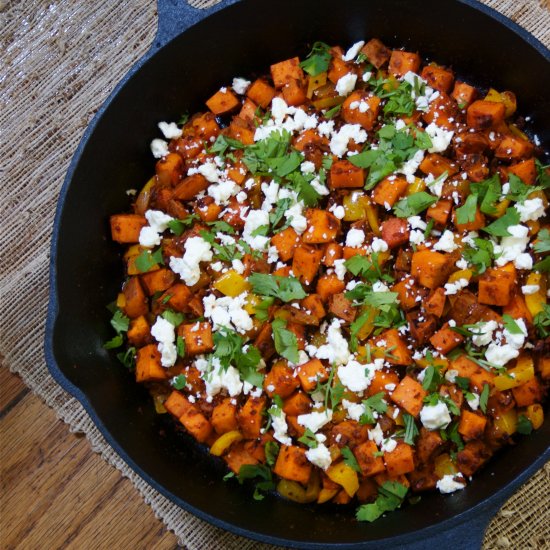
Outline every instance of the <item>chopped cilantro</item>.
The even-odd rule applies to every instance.
[[[114,349],[119,347],[123,345],[124,340],[122,334],[118,334],[115,336],[110,340],[106,342],[103,346],[104,349]]]
[[[385,400],[385,392],[380,392],[362,401],[365,411],[361,416],[359,420],[360,424],[373,424],[377,421],[374,416],[373,411],[375,411],[380,414],[386,413],[387,409],[387,404]]]
[[[323,72],[327,71],[328,69],[331,58],[330,51],[330,46],[323,42],[318,41],[313,44],[312,49],[305,60],[300,63],[301,68],[308,74],[311,76],[316,76]]]
[[[550,252],[550,230],[546,228],[540,230],[538,234],[537,233],[537,238],[533,248],[535,252],[541,254],[541,253]]]
[[[184,339],[179,335],[178,335],[176,339],[176,343],[177,355],[180,357],[184,357],[186,352],[186,348]]]
[[[414,445],[415,438],[419,435],[419,431],[413,416],[407,413],[403,413],[403,419],[405,423],[405,427],[404,440],[405,444]]]
[[[135,367],[136,347],[129,347],[126,351],[118,353],[116,356],[119,361],[127,368],[130,370]]]
[[[115,331],[119,334],[128,330],[130,321],[129,317],[123,314],[121,310],[116,310],[110,322]]]
[[[185,230],[187,228],[191,227],[194,223],[196,221],[200,219],[198,215],[194,214],[190,214],[190,215],[186,217],[182,220],[176,219],[170,220],[168,223],[168,227],[172,233],[176,235],[176,236],[180,236]]]
[[[536,314],[534,318],[533,323],[536,329],[537,333],[540,338],[547,338],[550,334],[550,304],[543,304],[543,310]]]
[[[520,220],[520,216],[518,212],[515,208],[507,208],[506,213],[501,217],[497,219],[489,225],[481,229],[494,236],[505,237],[511,235],[508,231],[508,227],[518,224]]]
[[[162,317],[169,322],[175,327],[177,327],[181,324],[182,324],[185,318],[185,317],[182,313],[176,312],[170,309],[166,309],[162,314]]]
[[[340,449],[344,460],[344,463],[357,472],[361,474],[361,469],[358,463],[356,458],[351,450],[348,446],[345,446]]]
[[[467,198],[464,204],[460,207],[456,209],[456,217],[457,223],[461,225],[473,222],[475,220],[477,209],[477,195],[470,194]]]
[[[340,111],[342,107],[342,104],[339,104],[328,110],[324,114],[326,118],[331,119],[335,117]]]
[[[423,191],[414,193],[398,201],[394,208],[394,212],[397,217],[406,218],[419,214],[425,210],[437,201],[438,198]]]
[[[521,328],[515,320],[514,318],[507,314],[503,314],[503,323],[506,330],[511,334],[524,334],[523,330]]]
[[[302,443],[308,447],[313,449],[318,447],[318,442],[316,438],[314,433],[308,428],[306,428],[306,429],[303,436],[299,438],[298,437],[298,441]]]
[[[483,413],[487,413],[487,408],[488,400],[490,392],[490,387],[488,384],[484,384],[483,389],[480,395],[480,397],[479,406]]]
[[[253,479],[251,480],[260,479],[255,484],[255,489],[253,497],[256,500],[262,500],[264,497],[263,493],[268,491],[274,489],[275,485],[272,478],[272,474],[271,470],[268,466],[260,464],[258,465],[245,464],[240,467],[237,479],[241,485],[246,480]]]
[[[424,378],[422,384],[423,390],[430,392],[434,391],[440,386],[443,381],[443,377],[442,377],[438,368],[430,364],[425,371]]]
[[[531,422],[525,415],[521,414],[518,416],[517,425],[517,432],[524,435],[529,435],[533,430],[533,426]]]
[[[284,302],[288,302],[301,299],[307,295],[298,279],[294,277],[285,277],[260,273],[253,273],[249,276],[248,280],[252,287],[252,291],[257,294],[270,297],[277,298]]]
[[[153,253],[148,250],[143,250],[135,259],[134,264],[137,270],[142,273],[147,272],[158,264],[163,264],[162,253],[161,247]]]
[[[269,466],[274,466],[280,449],[280,446],[274,441],[267,441],[264,449],[265,451],[266,461]]]
[[[276,351],[283,357],[290,361],[291,363],[296,364],[299,359],[297,340],[297,336],[286,328],[286,321],[283,319],[275,319],[272,323],[273,338]]]
[[[374,503],[361,505],[357,510],[356,517],[358,521],[367,521],[371,522],[376,520],[386,512],[395,510],[401,506],[408,492],[408,488],[400,483],[395,481],[386,481],[378,490],[378,495]]]
[[[171,385],[177,390],[181,390],[185,388],[187,381],[185,375],[181,374],[178,375],[171,379]]]
[[[533,270],[535,271],[542,272],[550,272],[550,256],[548,256],[548,257],[541,261],[537,263],[533,266]]]

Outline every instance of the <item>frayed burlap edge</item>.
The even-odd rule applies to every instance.
[[[56,201],[68,164],[85,128],[114,85],[146,50],[153,39],[155,30],[155,2],[112,2],[89,5],[75,2],[38,0],[25,4],[0,0],[0,44],[6,69],[0,73],[0,122],[2,194],[2,249],[10,251],[0,257],[1,321],[0,347],[3,365],[20,374],[26,384],[50,406],[72,431],[85,433],[93,449],[131,480],[154,512],[179,539],[180,543],[191,550],[209,548],[244,549],[261,548],[258,544],[220,531],[180,509],[153,489],[129,468],[109,446],[79,403],[56,384],[46,369],[41,350],[48,297],[49,240]],[[484,548],[547,548],[550,538],[548,522],[550,483],[550,471],[546,466],[506,503],[487,531]],[[487,4],[522,25],[545,44],[549,43],[550,15],[537,1],[485,0]],[[193,0],[192,5],[201,8],[213,5],[212,0]]]

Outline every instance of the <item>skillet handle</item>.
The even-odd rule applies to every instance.
[[[448,548],[455,550],[481,550],[486,530],[490,522],[495,516],[505,501],[500,499],[497,503],[492,503],[484,509],[479,510],[475,517],[459,523],[451,527],[446,527],[427,536],[422,540],[407,543],[405,547],[397,546],[406,550],[442,550]]]
[[[187,29],[213,13],[238,1],[239,0],[222,0],[210,8],[204,9],[196,8],[190,5],[187,0],[157,0],[158,20],[158,27],[153,48],[155,50],[163,46],[176,36]]]

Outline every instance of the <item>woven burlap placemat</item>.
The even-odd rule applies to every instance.
[[[156,6],[153,0],[119,0],[115,2],[79,2],[75,0],[38,0],[22,2],[0,0],[0,167],[2,177],[0,285],[0,351],[3,365],[20,374],[27,385],[48,404],[73,431],[85,433],[93,449],[131,480],[158,517],[176,534],[183,546],[192,550],[219,548],[244,550],[262,547],[255,543],[223,532],[186,513],[154,490],[130,469],[108,445],[78,402],[58,386],[47,371],[42,350],[48,295],[48,270],[50,238],[57,197],[70,160],[89,121],[114,86],[151,44],[156,30]],[[486,534],[484,548],[547,548],[550,544],[549,498],[550,490],[550,469],[547,465],[509,500],[492,522]],[[536,0],[483,0],[489,5],[520,24],[546,45],[550,44],[550,12]],[[212,5],[216,0],[195,0],[194,5],[201,7]]]

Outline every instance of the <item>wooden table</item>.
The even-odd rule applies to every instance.
[[[49,408],[22,383],[21,378],[0,367],[0,545],[1,549],[35,550],[74,549],[85,550],[152,549],[159,550],[179,548],[175,536],[157,519],[131,483],[93,451],[84,436],[70,433],[67,425],[57,418],[54,412]]]

